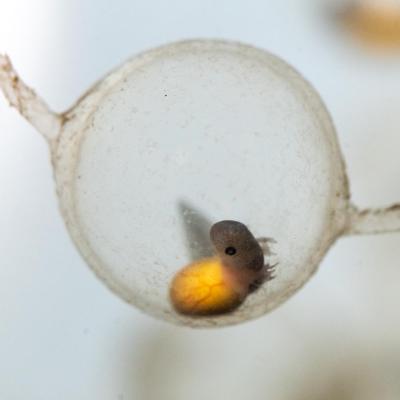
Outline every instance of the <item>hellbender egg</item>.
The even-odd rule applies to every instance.
[[[50,113],[28,88],[24,89],[4,57],[1,71],[3,89],[12,103],[43,132],[49,141],[61,210],[72,238],[88,265],[117,295],[149,314],[176,323],[198,327],[230,325],[261,316],[279,305],[299,289],[315,271],[324,254],[346,225],[349,207],[346,175],[331,119],[317,93],[301,75],[279,58],[266,51],[235,42],[212,40],[197,40],[175,43],[142,53],[123,64],[90,89],[70,110],[60,116]],[[170,283],[182,268],[214,255],[208,234],[213,223],[222,220],[242,221],[256,238],[269,237],[275,239],[265,261],[277,264],[274,278],[243,298],[229,312],[200,318],[178,312],[170,301]]]

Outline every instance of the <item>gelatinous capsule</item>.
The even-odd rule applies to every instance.
[[[171,283],[170,292],[171,301],[175,309],[182,314],[202,316],[213,315],[229,312],[238,307],[250,292],[256,288],[263,282],[272,278],[272,267],[264,264],[264,255],[261,246],[244,224],[236,221],[225,220],[214,224],[210,231],[210,236],[215,252],[215,256],[197,261],[185,267],[175,275]]]

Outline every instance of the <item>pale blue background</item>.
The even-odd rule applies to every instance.
[[[6,400],[95,400],[271,399],[310,400],[341,399],[398,399],[400,395],[400,325],[399,321],[400,235],[343,239],[334,246],[322,264],[319,273],[291,300],[268,316],[240,326],[217,330],[195,331],[158,322],[138,312],[110,293],[81,260],[69,239],[58,211],[45,141],[0,97],[0,398]],[[328,1],[210,1],[148,1],[2,0],[0,4],[0,52],[8,52],[22,77],[38,91],[55,110],[61,111],[68,107],[98,78],[130,56],[147,48],[178,39],[204,37],[235,39],[265,48],[283,57],[303,73],[318,89],[332,114],[347,162],[355,201],[362,206],[377,206],[400,200],[400,169],[399,146],[400,58],[364,51],[335,28],[328,16]]]

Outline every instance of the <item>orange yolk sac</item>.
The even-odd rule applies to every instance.
[[[170,294],[171,300],[176,310],[182,314],[203,316],[219,314],[231,311],[240,305],[246,296],[248,291],[248,284],[242,282],[230,272],[221,262],[217,257],[200,260],[189,265],[184,268],[175,275],[170,290]]]

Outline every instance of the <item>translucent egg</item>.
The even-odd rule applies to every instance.
[[[365,1],[348,2],[348,4],[342,5],[341,10],[337,13],[338,21],[345,27],[361,42],[369,47],[390,50],[398,50],[400,46],[400,3],[396,0],[363,0]]]
[[[155,49],[132,58],[97,84],[69,111],[61,115],[52,114],[40,100],[16,76],[6,58],[0,59],[0,84],[11,102],[40,130],[49,141],[61,210],[72,239],[89,266],[117,295],[150,315],[176,323],[199,327],[228,325],[259,317],[285,301],[311,277],[329,247],[342,232],[372,230],[368,212],[359,220],[355,209],[350,206],[346,174],[331,119],[315,90],[298,73],[279,58],[263,50],[228,41],[198,40],[176,43]],[[224,219],[237,220],[246,225],[255,237],[268,237],[274,240],[265,254],[265,261],[277,263],[274,279],[265,283],[233,311],[222,315],[195,317],[180,314],[174,310],[169,297],[170,284],[176,273],[191,262],[213,255],[209,235],[211,224]],[[16,95],[23,101],[12,101]]]

